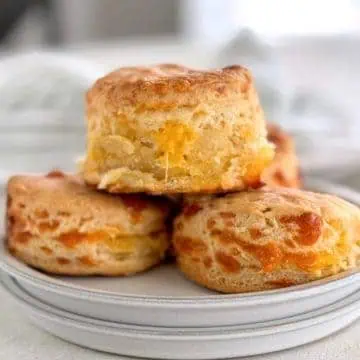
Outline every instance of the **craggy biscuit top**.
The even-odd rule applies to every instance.
[[[161,109],[161,103],[165,107],[171,107],[172,102],[174,106],[185,105],[194,106],[200,101],[206,101],[220,99],[246,92],[252,84],[252,79],[248,70],[238,65],[231,66],[216,70],[197,70],[174,64],[161,64],[151,67],[124,67],[110,73],[97,81],[87,94],[87,100],[89,107],[98,102],[105,104],[116,111],[119,105],[131,105],[146,102],[149,106],[156,105]]]

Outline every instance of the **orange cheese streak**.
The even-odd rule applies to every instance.
[[[194,215],[199,212],[202,208],[201,206],[195,203],[188,205],[183,209],[183,215],[186,217],[190,217]]]
[[[80,233],[76,231],[72,231],[74,232],[65,233],[60,235],[57,240],[63,244],[65,246],[69,248],[72,248],[82,242],[89,242],[98,241],[99,239],[107,237],[107,236],[106,232],[99,231],[97,232],[91,233],[85,234],[87,233]]]
[[[140,212],[147,208],[148,205],[146,201],[139,196],[130,194],[125,194],[121,195],[121,198],[126,207],[127,207],[137,212]]]
[[[286,225],[296,225],[298,228],[298,232],[294,239],[300,244],[303,245],[311,245],[315,244],[321,235],[322,223],[320,216],[314,213],[309,212],[305,212],[299,216],[284,216],[280,218],[280,222]]]
[[[305,254],[299,254],[287,252],[283,250],[274,242],[269,243],[265,245],[259,245],[251,244],[243,240],[241,237],[230,231],[225,230],[223,231],[216,229],[211,234],[219,236],[219,239],[224,245],[233,243],[241,246],[242,249],[252,254],[258,259],[262,266],[262,271],[269,272],[281,265],[294,265],[301,269],[308,271],[316,268],[317,263],[321,258],[326,256],[326,254],[316,254],[312,252]]]
[[[203,252],[207,250],[207,248],[206,244],[199,240],[191,238],[192,237],[182,236],[177,236],[175,240],[175,246],[177,251],[184,253],[188,253]]]
[[[225,253],[221,251],[217,251],[215,255],[216,260],[224,270],[225,271],[231,273],[235,273],[239,271],[241,269],[240,264],[233,256],[228,255]]]

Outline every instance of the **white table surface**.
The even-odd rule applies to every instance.
[[[121,359],[121,357],[105,354],[81,348],[58,339],[38,329],[29,323],[19,310],[12,298],[0,288],[0,360],[92,360]],[[66,52],[84,56],[98,62],[108,68],[123,64],[140,63],[151,63],[161,61],[174,61],[197,65],[206,65],[209,56],[204,52],[203,56],[193,55],[190,50],[168,43],[164,46],[160,43],[156,48],[152,45],[138,47],[130,44],[100,48],[88,47],[70,49]],[[342,59],[330,61],[331,57],[324,49],[321,56],[316,59],[310,69],[301,59],[299,53],[284,52],[284,60],[287,65],[287,69],[298,81],[305,88],[315,83],[318,89],[329,88],[326,82],[331,68],[337,69],[332,80],[339,84],[341,90],[346,89],[351,96],[344,96],[340,99],[344,105],[358,109],[358,96],[354,97],[355,94],[359,95],[360,71],[354,72],[350,71],[348,67],[341,70]],[[360,359],[360,320],[348,328],[323,340],[302,347],[278,353],[261,356],[252,357],[253,360],[353,360]],[[352,65],[359,64],[360,51],[352,55],[348,52],[338,51],[343,58],[351,56]],[[28,165],[29,159],[25,156],[18,160],[7,160],[17,166]],[[41,165],[46,167],[54,164],[54,155],[49,154],[49,161],[41,160]],[[314,60],[307,52],[307,60],[310,64]],[[67,154],[68,161],[78,154]],[[343,73],[345,77],[337,76],[339,71]],[[292,63],[297,68],[291,71]],[[351,80],[345,84],[346,76]],[[317,73],[318,81],[313,81]],[[302,76],[307,69],[307,76]],[[64,162],[65,156],[60,159]],[[352,180],[356,186],[357,181]],[[59,164],[63,163],[59,159]]]

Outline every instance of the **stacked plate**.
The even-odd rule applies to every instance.
[[[221,295],[199,287],[185,279],[172,264],[162,266],[140,275],[126,278],[78,278],[49,276],[24,265],[9,254],[3,245],[0,251],[1,283],[21,306],[32,322],[49,332],[71,342],[94,349],[125,355],[151,358],[172,359],[213,359],[246,356],[281,350],[300,345],[322,338],[345,327],[360,316],[360,275],[356,272],[349,272],[308,284],[284,289],[238,295]],[[316,181],[307,185],[315,190],[335,193],[360,205],[360,195],[350,189]]]

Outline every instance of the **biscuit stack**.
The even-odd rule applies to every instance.
[[[303,283],[357,266],[357,231],[360,227],[360,211],[354,206],[334,196],[316,194],[295,189],[301,186],[297,159],[291,138],[276,126],[266,123],[250,73],[240,65],[206,71],[194,70],[176,65],[160,65],[153,67],[134,67],[122,68],[98,80],[87,94],[87,151],[78,176],[54,172],[44,176],[14,176],[8,184],[8,247],[13,254],[30,265],[51,273],[74,275],[127,275],[146,270],[162,261],[172,243],[179,267],[187,277],[201,285],[223,292],[240,292],[268,289]]]

